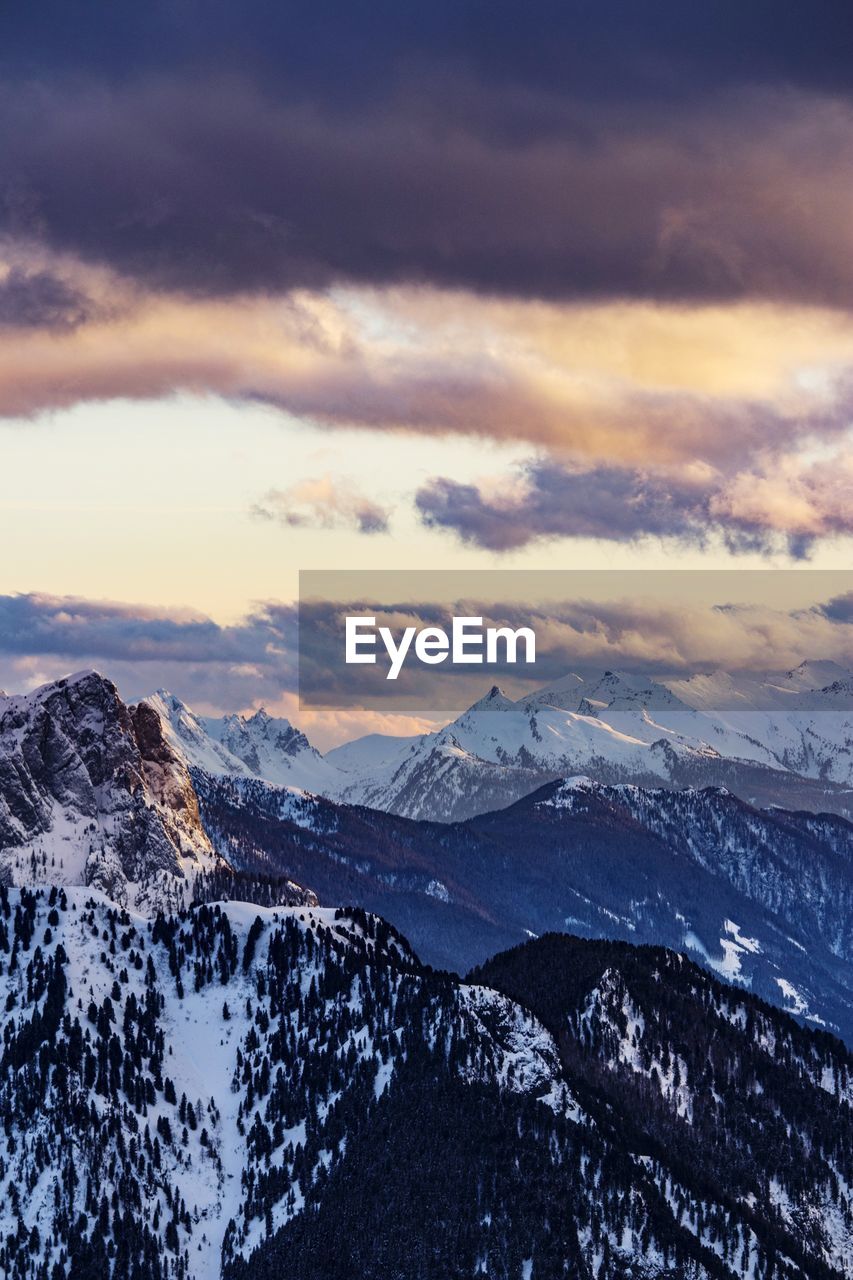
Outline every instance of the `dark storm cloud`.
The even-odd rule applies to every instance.
[[[88,72],[118,81],[142,72],[213,67],[250,74],[279,92],[351,101],[374,97],[414,64],[463,64],[488,81],[582,92],[597,98],[694,95],[712,87],[750,80],[778,82],[831,92],[847,89],[853,82],[849,52],[853,18],[846,0],[717,0],[712,4],[686,4],[681,0],[541,0],[522,8],[515,0],[435,0],[429,4],[406,4],[396,0],[373,0],[367,5],[344,0],[151,0],[146,4],[116,4],[108,0],[41,0],[37,5],[7,4],[0,20],[0,66],[21,73]]]
[[[85,322],[92,313],[91,305],[84,295],[61,279],[45,271],[29,272],[13,267],[0,282],[0,328],[42,328],[50,330],[70,330]]]
[[[664,299],[790,298],[846,305],[853,295],[849,192],[853,180],[848,117],[820,94],[850,92],[853,72],[840,51],[851,24],[845,6],[716,5],[539,3],[523,11],[517,4],[351,5],[196,4],[102,7],[72,2],[38,9],[38,34],[25,12],[7,13],[0,143],[6,230],[112,267],[150,287],[208,293],[280,290],[339,282],[419,281],[516,295],[561,298],[654,297]]]

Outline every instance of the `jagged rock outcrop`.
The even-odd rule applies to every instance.
[[[131,708],[122,701],[113,682],[93,671],[59,680],[27,695],[0,700],[0,865],[7,881],[17,883],[77,883],[94,885],[119,902],[153,906],[181,903],[196,872],[211,871],[220,863],[202,826],[194,790],[185,761],[167,742],[160,717],[144,704]]]

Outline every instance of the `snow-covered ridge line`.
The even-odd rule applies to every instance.
[[[334,908],[265,908],[234,902],[203,905],[154,919],[119,907],[100,892],[78,887],[35,891],[0,889],[0,1015],[5,1053],[0,1071],[0,1092],[10,1136],[1,1157],[6,1178],[0,1192],[0,1271],[25,1278],[75,1252],[78,1265],[97,1275],[97,1250],[111,1240],[142,1255],[155,1250],[164,1280],[214,1280],[230,1262],[246,1258],[303,1210],[313,1178],[342,1159],[336,1116],[348,1099],[379,1100],[405,1065],[411,1035],[442,1060],[458,1032],[471,1047],[459,1063],[460,1078],[542,1098],[550,1108],[572,1106],[552,1040],[531,1018],[496,993],[446,994],[442,986],[419,993],[422,969],[404,939],[377,917]],[[21,1076],[31,1038],[50,1037],[47,1083],[39,1087],[38,1112],[24,1123],[30,1096]],[[490,1007],[511,1032],[507,1043],[490,1039]]]
[[[270,718],[262,709],[248,716],[197,717],[174,696],[162,692],[147,700],[163,717],[170,742],[190,763],[213,774],[256,777],[276,785],[292,785],[340,801],[367,805],[410,816],[446,821],[465,818],[511,802],[552,778],[586,773],[602,781],[671,786],[725,784],[762,803],[781,803],[787,794],[798,807],[843,811],[853,805],[853,676],[835,664],[820,662],[761,677],[718,673],[665,683],[631,673],[610,671],[585,679],[575,674],[514,702],[496,685],[455,720],[435,733],[400,739],[373,733],[321,755],[289,721]]]
[[[19,890],[0,887],[0,1101],[5,1119],[0,1146],[0,1273],[35,1280],[54,1272],[111,1278],[122,1259],[151,1280],[242,1280],[248,1276],[308,1275],[318,1247],[367,1249],[368,1274],[387,1274],[368,1251],[417,1227],[412,1206],[449,1188],[452,1212],[430,1218],[430,1247],[443,1249],[451,1273],[464,1227],[493,1274],[500,1258],[554,1256],[558,1272],[615,1280],[628,1268],[653,1280],[677,1273],[686,1280],[737,1280],[747,1253],[752,1275],[764,1280],[782,1250],[793,1258],[786,1280],[849,1276],[853,1254],[852,1166],[843,1130],[853,1062],[838,1043],[803,1031],[783,1015],[719,986],[679,957],[624,947],[599,960],[600,945],[564,939],[575,958],[563,973],[539,953],[549,940],[495,959],[494,966],[519,963],[524,1002],[481,980],[468,984],[422,969],[402,936],[364,911],[210,903],[152,919],[83,888]],[[745,1159],[744,1139],[760,1119],[762,1140],[782,1126],[802,1165],[767,1143],[762,1162]],[[568,977],[576,989],[576,1018],[570,1002],[557,1009],[559,1041],[549,1016],[535,1017],[536,992],[558,993]],[[707,1175],[721,1143],[730,1151],[734,1193]],[[398,1264],[393,1274],[416,1274],[422,1234]],[[694,1182],[685,1150],[706,1165]],[[676,1150],[654,1138],[660,1121]],[[710,1133],[708,1151],[685,1135]],[[650,1095],[659,1098],[657,1111],[637,1104]],[[639,1127],[649,1121],[651,1148]],[[745,1097],[754,1103],[745,1127]]]

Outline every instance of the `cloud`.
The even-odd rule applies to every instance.
[[[211,65],[245,72],[283,97],[309,98],[356,108],[397,84],[405,73],[437,76],[447,65],[469,67],[473,78],[505,91],[522,86],[526,92],[549,90],[560,96],[580,91],[597,102],[667,100],[673,108],[718,87],[748,81],[786,84],[849,93],[853,79],[845,42],[849,32],[849,12],[844,0],[825,0],[818,6],[791,6],[781,15],[775,0],[717,0],[713,7],[686,6],[678,0],[655,0],[654,4],[606,0],[594,6],[563,0],[538,0],[522,23],[515,0],[490,0],[488,6],[436,0],[427,7],[377,0],[366,9],[338,0],[292,0],[285,9],[262,0],[242,0],[240,5],[189,0],[179,5],[117,6],[104,3],[70,7],[66,0],[43,0],[36,11],[20,4],[3,13],[4,61],[52,77],[93,75],[114,83],[173,67],[188,77]]]
[[[423,521],[428,527],[450,529],[463,540],[496,551],[509,551],[538,539],[577,537],[627,541],[649,535],[680,537],[693,541],[703,539],[704,491],[697,486],[671,484],[665,476],[643,475],[622,468],[570,469],[547,460],[529,464],[520,493],[491,495],[475,485],[461,484],[449,478],[435,478],[417,492],[416,504]]]
[[[253,513],[260,518],[279,522],[286,527],[351,528],[366,534],[388,532],[389,512],[350,484],[327,474],[318,478],[301,480],[284,489],[271,489],[252,508]]]
[[[8,662],[13,673],[23,660],[50,678],[92,666],[111,674],[128,696],[139,697],[161,686],[188,689],[199,703],[247,707],[255,697],[275,698],[296,687],[296,607],[268,602],[236,623],[225,626],[193,611],[32,593],[0,596],[0,659]]]
[[[492,301],[422,290],[297,293],[286,299],[195,300],[141,297],[113,277],[81,277],[76,283],[97,299],[99,317],[69,333],[12,330],[0,335],[0,416],[24,416],[89,400],[160,397],[179,391],[268,404],[284,413],[331,426],[472,435],[501,440],[524,440],[586,460],[647,466],[699,459],[729,470],[761,451],[788,449],[803,437],[839,438],[850,424],[850,357],[853,323],[833,313],[752,308],[662,311],[647,306],[579,307]]]
[[[853,533],[853,455],[848,451],[832,457],[805,464],[798,457],[782,457],[765,469],[747,471],[733,477],[709,502],[709,515],[727,526],[770,537],[777,532],[787,537],[794,551],[800,548],[804,554],[817,539]]]
[[[241,662],[257,655],[259,641],[270,631],[280,639],[285,626],[293,621],[281,607],[270,606],[266,611],[248,620],[242,627],[223,627],[210,619],[189,611],[165,610],[156,607],[35,594],[0,595],[0,651],[8,653],[51,654],[75,658],[96,654],[107,659],[115,658],[144,660]]]
[[[0,282],[0,328],[43,329],[53,332],[72,330],[83,324],[91,315],[91,304],[87,297],[67,282],[46,271],[26,272],[14,266]]]
[[[297,611],[295,606],[268,602],[227,627],[203,616],[118,603],[32,595],[0,597],[0,687],[18,691],[82,668],[96,667],[115,680],[126,699],[138,698],[166,686],[200,712],[218,713],[268,704],[299,722],[318,726],[327,742],[362,731],[415,732],[424,719],[434,722],[441,707],[454,714],[483,693],[488,677],[470,669],[449,671],[437,682],[434,668],[401,690],[365,678],[374,668],[348,668],[344,680],[340,660],[342,611],[367,608],[389,627],[443,625],[452,613],[483,616],[487,625],[534,626],[537,638],[537,661],[532,677],[519,668],[507,669],[508,683],[519,694],[576,669],[624,668],[656,675],[684,675],[716,669],[786,670],[807,657],[853,665],[849,592],[798,609],[728,603],[729,594],[742,598],[741,574],[713,575],[704,599],[682,598],[676,581],[665,575],[638,575],[630,598],[618,588],[612,599],[573,598],[546,603],[467,599],[441,605],[428,601],[391,604],[361,601],[315,602],[299,660],[309,665],[302,697],[321,679],[330,693],[325,703],[297,712]]]
[[[424,525],[452,531],[463,541],[503,553],[542,539],[589,538],[625,543],[650,537],[669,538],[701,546],[714,536],[722,537],[731,551],[786,552],[794,558],[807,557],[817,539],[853,534],[853,458],[844,453],[827,460],[809,462],[792,455],[728,477],[709,468],[695,467],[656,471],[603,466],[595,468],[570,467],[554,459],[536,459],[525,467],[514,486],[493,487],[459,483],[445,476],[433,479],[417,491],[415,502]]]
[[[849,15],[844,0],[827,0],[819,6],[786,10],[782,21],[775,0],[754,0],[747,8],[736,0],[718,0],[712,10],[664,0],[649,5],[608,0],[594,6],[557,0],[538,0],[528,22],[520,22],[514,0],[491,0],[487,8],[437,0],[427,8],[377,0],[367,10],[355,9],[344,0],[292,0],[285,10],[261,0],[243,0],[240,6],[191,0],[179,5],[134,6],[88,5],[70,9],[66,0],[43,0],[36,11],[17,5],[4,14],[4,52],[11,65],[31,66],[37,49],[39,70],[55,75],[86,72],[118,80],[168,65],[187,73],[210,64],[247,69],[281,93],[358,104],[425,64],[432,73],[446,63],[469,65],[477,77],[501,86],[550,87],[562,93],[578,88],[600,101],[666,96],[672,103],[702,95],[711,87],[747,79],[847,90],[853,81],[843,39],[849,32]]]
[[[413,283],[507,296],[572,300],[650,299],[693,303],[753,298],[849,307],[853,287],[849,207],[851,106],[847,99],[784,87],[724,85],[674,112],[672,102],[595,101],[592,97],[569,98],[549,85],[488,84],[464,67],[446,65],[395,79],[371,99],[341,104],[322,92],[284,98],[263,77],[146,72],[117,83],[110,77],[57,79],[47,86],[8,82],[0,100],[0,172],[15,176],[0,229],[113,271],[147,289],[203,296],[284,293],[295,288]]]
[[[853,624],[853,590],[834,597],[819,607],[819,611],[831,621],[848,624]]]

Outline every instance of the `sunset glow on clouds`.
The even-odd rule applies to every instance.
[[[705,11],[677,4],[537,4],[521,24],[512,4],[373,5],[367,15],[331,2],[272,11],[249,0],[236,27],[225,5],[82,10],[48,2],[33,63],[34,20],[22,10],[4,15],[0,53],[0,449],[16,480],[0,494],[0,521],[25,547],[0,590],[143,600],[159,611],[180,601],[229,625],[266,600],[291,598],[295,568],[350,556],[377,563],[538,566],[572,562],[635,566],[650,556],[685,564],[850,564],[853,547],[853,75],[843,52],[850,19],[841,3],[779,14],[766,0]],[[84,496],[74,515],[53,497],[60,485]],[[129,443],[109,444],[104,414]],[[108,539],[106,504],[122,493]],[[276,694],[258,685],[244,703]],[[100,574],[90,550],[103,544]]]

